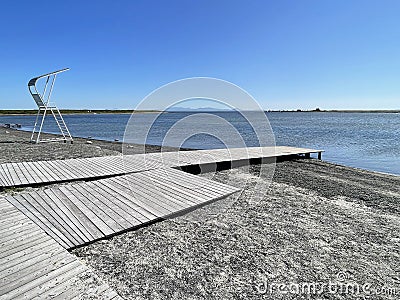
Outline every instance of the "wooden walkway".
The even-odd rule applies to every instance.
[[[181,212],[227,196],[238,191],[238,189],[224,184],[219,183],[175,169],[169,168],[165,169],[158,169],[87,182],[78,183],[27,193],[6,197],[9,202],[19,209],[45,231],[65,249],[69,249],[79,246],[138,227],[156,220],[164,219]]]
[[[92,275],[88,269],[78,261],[76,257],[70,254],[25,215],[3,198],[0,198],[0,243],[1,247],[0,258],[0,300],[11,299],[69,299],[80,298],[83,294],[90,295],[94,298],[109,299],[122,299],[106,284],[95,284],[91,281]]]
[[[116,156],[111,156],[88,158],[45,161],[10,163],[0,164],[0,187],[5,187],[28,186],[48,183],[63,182],[86,179],[96,179],[139,172],[166,167],[181,167],[195,165],[199,166],[224,162],[231,162],[234,167],[236,162],[240,164],[247,163],[252,159],[268,159],[282,157],[292,155],[304,155],[308,156],[312,153],[318,153],[319,158],[322,150],[288,147],[278,146],[280,147],[262,147],[204,150],[169,152]]]
[[[0,199],[0,300],[17,298],[36,299],[68,299],[79,298],[90,291],[93,298],[110,299],[119,299],[118,295],[106,284],[95,284],[90,280],[94,275],[72,255],[67,250],[160,220],[174,216],[237,192],[236,188],[183,172],[175,168],[197,165],[202,166],[223,162],[230,162],[232,166],[249,163],[252,159],[263,160],[290,155],[308,155],[323,152],[318,150],[287,147],[245,148],[171,152],[61,160],[0,164],[0,187],[15,187],[87,179],[92,181],[82,181],[34,191],[13,194]]]

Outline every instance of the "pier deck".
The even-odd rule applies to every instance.
[[[65,182],[77,180],[95,179],[139,172],[166,167],[184,167],[196,165],[201,166],[209,164],[215,164],[223,162],[230,162],[234,168],[236,162],[240,165],[248,163],[253,159],[273,159],[293,155],[304,155],[308,157],[313,153],[317,153],[319,158],[323,151],[311,149],[279,146],[280,147],[259,147],[223,149],[153,153],[130,155],[96,157],[90,158],[28,162],[10,163],[0,164],[0,187],[11,187],[36,185],[59,182]]]
[[[176,169],[191,166],[204,166],[226,162],[230,162],[231,166],[249,164],[255,159],[262,161],[290,155],[303,155],[308,156],[312,153],[318,153],[319,159],[322,151],[318,150],[287,147],[264,147],[171,152],[61,160],[0,164],[0,187],[31,186],[59,182],[71,182],[67,184],[0,197],[0,244],[2,248],[0,255],[0,300],[17,298],[40,299],[52,298],[65,299],[79,298],[83,294],[90,292],[91,297],[106,299],[119,299],[118,295],[107,284],[88,282],[90,270],[80,263],[68,250],[188,211],[239,191],[237,188],[216,182]]]
[[[227,196],[240,190],[236,188],[178,170],[169,168],[167,169],[158,169],[87,182],[76,183],[12,196],[7,196],[6,199],[32,220],[63,247],[69,249],[148,224],[157,220],[161,220]]]

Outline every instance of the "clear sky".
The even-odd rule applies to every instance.
[[[55,87],[55,99],[61,108],[133,109],[140,100],[153,90],[166,83],[183,78],[198,76],[216,77],[235,83],[253,95],[265,109],[311,109],[317,107],[325,109],[400,109],[400,0],[350,0],[208,1],[121,1],[39,1],[2,1],[0,24],[0,109],[22,109],[35,107],[25,85],[31,77],[66,67],[72,70],[60,75]]]

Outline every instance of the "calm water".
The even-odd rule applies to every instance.
[[[323,159],[329,161],[355,167],[396,174],[400,175],[400,114],[377,113],[267,113],[274,133],[277,145],[283,145],[324,149]],[[88,115],[66,115],[65,119],[73,136],[88,137],[107,140],[123,139],[124,129],[131,115],[117,114],[92,114]],[[153,144],[160,144],[168,128],[177,121],[191,114],[185,113],[169,113],[162,116],[153,126],[147,142]],[[257,144],[250,126],[237,113],[227,112],[216,113],[232,123],[242,135],[248,146],[256,146]],[[217,139],[204,135],[200,135],[186,141],[184,146],[194,148],[217,148],[222,146]],[[25,130],[31,130],[34,120],[34,116],[0,116],[0,123],[21,123]],[[54,123],[43,128],[48,132],[55,132]],[[144,121],[152,116],[147,114],[135,115]]]

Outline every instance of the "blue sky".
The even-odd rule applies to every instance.
[[[221,78],[238,85],[253,95],[265,109],[311,109],[317,107],[325,109],[400,109],[400,2],[395,0],[370,0],[232,1],[46,1],[2,1],[0,24],[0,109],[22,109],[35,107],[26,87],[27,81],[33,76],[66,67],[72,70],[60,75],[55,87],[54,99],[62,108],[84,108],[133,109],[142,98],[155,89],[169,82],[187,77],[202,76]]]

